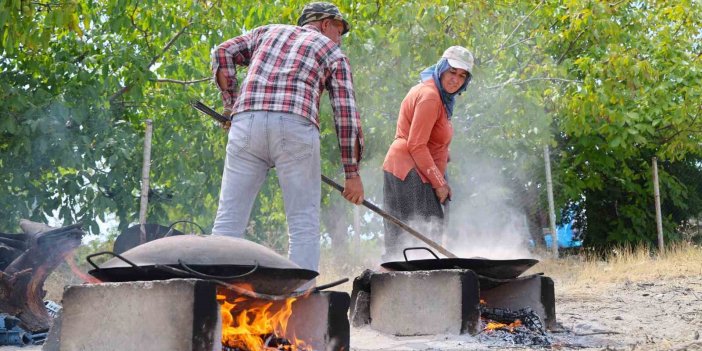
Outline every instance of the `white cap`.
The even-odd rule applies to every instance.
[[[474,62],[473,54],[465,48],[460,46],[452,46],[445,50],[441,58],[446,58],[448,62],[451,67],[465,70],[472,75],[472,70]]]

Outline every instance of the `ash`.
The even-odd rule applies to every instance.
[[[531,330],[523,325],[521,326],[515,327],[510,330],[503,329],[485,330],[476,336],[477,340],[482,343],[496,345],[500,345],[504,346],[508,345],[531,346],[539,346],[547,348],[550,348],[552,343],[549,337],[544,333]]]

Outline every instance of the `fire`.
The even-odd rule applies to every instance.
[[[484,331],[492,331],[500,329],[509,331],[510,332],[514,332],[514,329],[522,325],[522,324],[521,320],[517,319],[515,321],[509,324],[502,323],[493,321],[489,321],[484,329]]]
[[[497,330],[505,330],[513,333],[516,328],[523,325],[522,321],[519,319],[515,319],[512,323],[508,324],[495,321],[487,318],[483,316],[482,319],[487,323],[483,331],[490,332]],[[484,299],[480,299],[479,302],[481,307],[486,307],[487,303]]]
[[[286,333],[289,319],[292,313],[292,304],[298,299],[290,298],[279,302],[265,301],[239,296],[230,301],[225,293],[220,291],[216,297],[221,306],[222,328],[222,344],[233,349],[254,351],[263,350],[313,350],[305,342],[294,337],[290,338]],[[286,345],[271,345],[270,340],[280,340],[285,337]],[[250,286],[239,286],[248,290],[252,290]]]
[[[69,252],[64,258],[65,262],[67,263],[74,274],[85,282],[94,284],[101,283],[102,281],[83,272],[81,270],[75,263],[74,258],[74,251]]]

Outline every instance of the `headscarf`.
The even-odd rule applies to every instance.
[[[420,81],[423,82],[433,78],[434,81],[439,91],[442,102],[447,112],[447,115],[450,120],[453,112],[455,101],[455,96],[459,95],[466,90],[468,84],[472,78],[470,73],[462,86],[453,94],[446,92],[441,83],[441,75],[451,67],[446,58],[441,58],[436,64],[427,68],[420,73]]]

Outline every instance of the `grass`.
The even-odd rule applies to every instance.
[[[688,243],[677,243],[668,247],[661,256],[644,247],[614,249],[604,257],[586,253],[565,256],[558,259],[545,258],[524,274],[532,274],[541,272],[554,279],[558,290],[576,291],[580,289],[604,289],[608,284],[630,281],[644,281],[668,277],[680,277],[692,275],[702,275],[702,246]],[[334,288],[334,290],[351,292],[353,278],[357,277],[366,269],[378,270],[380,262],[380,250],[371,246],[338,252],[323,248],[320,266],[320,274],[316,284],[325,284],[345,277],[349,278],[350,282]]]
[[[628,281],[645,281],[655,279],[681,277],[692,275],[702,275],[702,246],[686,243],[676,243],[667,248],[662,254],[652,253],[647,247],[626,248],[614,249],[604,258],[589,254],[583,254],[555,259],[545,259],[531,269],[528,273],[542,272],[546,275],[552,277],[563,290],[589,289],[600,286]]]

